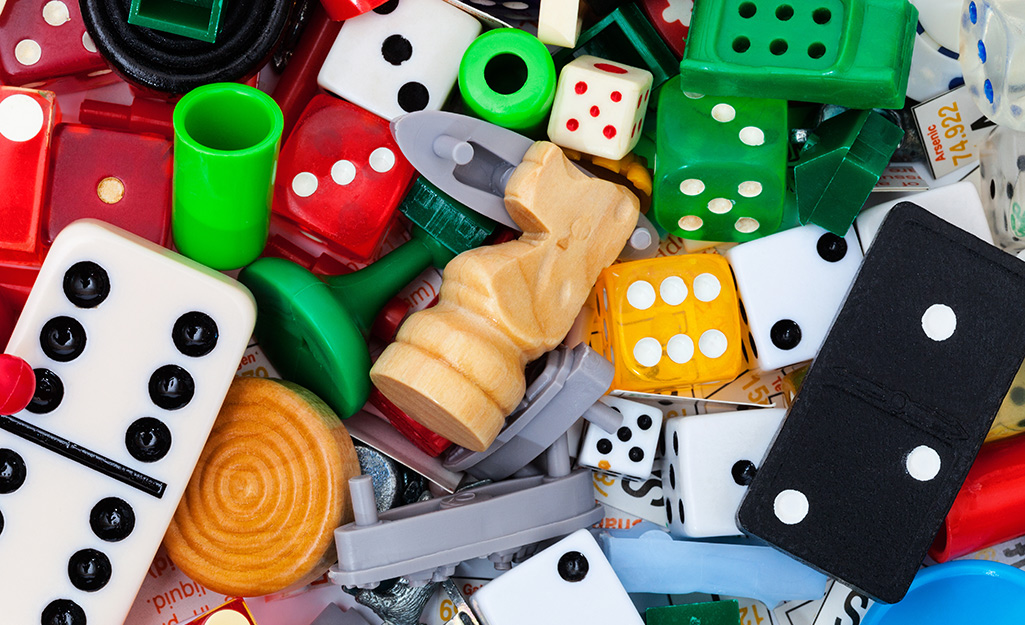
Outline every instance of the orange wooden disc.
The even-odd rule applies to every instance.
[[[353,519],[347,481],[361,472],[351,439],[334,412],[312,393],[292,383],[261,378],[236,378],[229,390],[195,470],[163,541],[172,560],[186,575],[215,592],[231,596],[259,596],[311,582],[324,573],[335,560],[333,530]]]

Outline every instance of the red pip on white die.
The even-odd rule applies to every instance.
[[[551,141],[559,146],[614,160],[622,159],[635,147],[639,140],[653,80],[651,72],[591,56],[580,56],[564,67],[560,74],[547,133]]]

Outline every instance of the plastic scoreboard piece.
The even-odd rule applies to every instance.
[[[829,103],[858,109],[903,108],[918,14],[917,9],[906,0],[793,0],[786,3],[764,0],[727,0],[695,3],[687,44],[680,67],[681,85],[685,91],[722,95],[749,96]]]

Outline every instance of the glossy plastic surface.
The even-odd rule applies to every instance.
[[[524,131],[536,128],[544,119],[551,108],[555,93],[556,73],[552,58],[545,47],[537,38],[522,30],[507,28],[492,30],[478,37],[466,50],[459,67],[458,82],[463,101],[475,115],[488,122],[513,130]]]
[[[1025,6],[1016,0],[965,0],[960,19],[959,59],[970,94],[981,111],[995,123],[1019,131],[1025,130],[1025,96],[1020,87],[1025,79],[1025,69],[1022,65],[1025,56]]]
[[[271,184],[280,144],[283,122],[281,110],[269,96],[251,87],[232,83],[215,83],[192,90],[175,106],[174,119],[173,215],[172,221],[175,244],[181,253],[210,267],[221,270],[239,268],[255,260],[266,244],[271,198]]]
[[[59,77],[71,75],[81,76],[106,69],[106,64],[86,30],[77,0],[19,0],[7,2],[5,7],[0,7],[0,84],[9,85],[39,84]]]
[[[959,561],[928,567],[919,572],[904,599],[893,605],[875,604],[870,608],[862,621],[862,625],[916,625],[926,623],[933,625],[956,625],[966,623],[984,623],[988,625],[1019,625],[1025,605],[1025,572],[1005,564],[982,561]]]
[[[127,21],[136,26],[153,29],[211,43],[216,40],[222,7],[222,0],[131,0]]]
[[[725,95],[757,95],[761,97],[829,103],[855,108],[903,108],[917,19],[917,9],[906,0],[796,0],[785,4],[766,0],[723,0],[723,2],[696,2],[683,61],[679,65],[684,90]]]

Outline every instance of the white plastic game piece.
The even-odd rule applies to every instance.
[[[469,597],[470,603],[484,625],[520,625],[537,622],[539,611],[543,610],[544,623],[581,623],[628,625],[641,625],[643,621],[596,541],[586,529],[577,531],[484,586]],[[539,606],[537,600],[545,598],[543,607]]]
[[[664,465],[662,470],[663,490],[670,532],[676,538],[697,538],[740,535],[735,518],[747,486],[753,478],[785,416],[785,409],[765,409],[690,416],[670,419],[666,424]]]
[[[255,304],[248,290],[230,278],[115,227],[93,220],[81,220],[66,227],[55,239],[7,348],[34,365],[38,382],[35,396],[25,411],[0,418],[0,560],[9,564],[0,568],[0,620],[7,623],[55,625],[116,624],[125,619],[186,486],[251,335],[255,319]]]
[[[995,123],[1019,131],[1025,130],[1025,95],[1021,89],[1025,79],[1025,66],[1022,62],[1025,54],[1025,5],[1019,0],[964,0],[960,23],[959,59],[970,94],[982,113]],[[977,120],[965,120],[970,124]]]
[[[996,127],[988,134],[980,147],[981,194],[983,207],[996,244],[1003,249],[1013,252],[1025,249],[1025,211],[1022,207],[1025,189],[1025,173],[1025,133],[1006,128]]]
[[[971,233],[990,244],[994,242],[982,203],[974,184],[966,181],[937,188],[873,206],[862,211],[854,222],[862,250],[866,253],[886,215],[897,203],[910,200],[948,222]]]
[[[419,110],[437,110],[442,107],[456,81],[459,64],[466,49],[481,32],[481,24],[473,17],[442,0],[390,0],[380,6],[344,23],[318,75],[318,84],[323,88],[388,120]]]
[[[653,80],[651,72],[596,57],[586,55],[578,57],[564,67],[560,73],[547,132],[551,141],[559,146],[614,160],[621,159],[636,146],[640,138]]]
[[[661,432],[663,413],[660,409],[638,402],[616,397],[607,396],[599,400],[623,415],[623,423],[613,434],[594,424],[589,424],[578,454],[579,465],[606,472],[644,480],[650,476],[654,462],[654,458]]]
[[[537,32],[537,37],[542,43],[567,48],[574,48],[580,33],[581,21],[579,17],[580,0],[541,0]]]
[[[841,239],[816,225],[806,225],[741,244],[727,251],[726,255],[734,271],[741,300],[746,311],[759,369],[770,370],[812,359],[821,345],[859,267],[863,255],[853,228]]]

